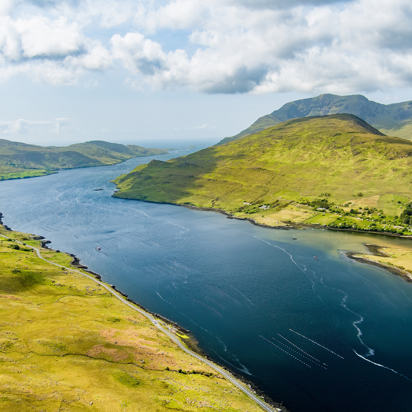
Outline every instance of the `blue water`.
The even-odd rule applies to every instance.
[[[131,159],[117,166],[71,170],[40,178],[0,182],[0,209],[5,215],[4,222],[14,229],[42,235],[51,240],[53,248],[76,254],[85,265],[150,310],[162,314],[191,330],[198,340],[202,349],[218,362],[245,376],[276,401],[283,401],[291,411],[412,411],[412,285],[383,270],[354,262],[346,258],[342,250],[361,250],[363,242],[388,243],[412,248],[410,241],[319,230],[284,231],[259,228],[247,222],[228,219],[216,213],[191,210],[181,207],[111,198],[114,188],[111,179],[150,159]],[[156,157],[164,160],[172,155]]]

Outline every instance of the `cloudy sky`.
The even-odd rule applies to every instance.
[[[275,110],[288,101],[326,93],[366,95],[370,99],[384,103],[412,100],[412,2],[407,0],[83,0],[0,0],[0,138],[42,144],[59,144],[96,139],[147,144],[182,139],[192,141],[230,136],[249,126],[256,118]]]

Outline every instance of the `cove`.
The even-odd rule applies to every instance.
[[[412,285],[381,269],[349,260],[343,252],[363,250],[362,243],[387,244],[412,247],[411,240],[320,230],[289,231],[265,229],[212,212],[197,211],[181,207],[111,198],[115,186],[109,180],[152,158],[136,158],[115,166],[70,170],[40,178],[0,182],[0,210],[4,215],[4,223],[14,229],[41,235],[52,241],[51,247],[76,254],[84,264],[148,309],[167,317],[193,332],[202,350],[215,360],[252,381],[275,401],[283,401],[290,411],[410,411],[412,385]],[[155,158],[165,160],[177,154]]]

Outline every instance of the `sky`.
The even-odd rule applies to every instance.
[[[412,2],[408,0],[84,0],[0,0],[0,138],[36,144],[60,145],[97,139],[117,142],[169,147],[175,141],[193,142],[219,139],[239,133],[260,117],[277,109],[287,102],[328,93],[341,94],[360,94],[384,104],[412,100]]]

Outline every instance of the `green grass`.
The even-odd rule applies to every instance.
[[[396,220],[412,197],[412,141],[384,135],[357,117],[350,115],[334,115],[322,117],[305,118],[288,121],[250,136],[222,145],[209,148],[187,156],[165,162],[155,161],[139,166],[127,175],[120,176],[115,181],[120,191],[114,195],[118,197],[195,206],[205,208],[222,209],[240,217],[246,217],[274,227],[281,222],[289,222],[354,227],[361,230],[371,230],[372,223],[376,224],[378,230],[403,233],[409,229],[398,227],[402,222]],[[370,214],[361,214],[372,207],[389,216],[385,222],[378,216],[369,224]],[[319,206],[301,208],[306,204],[319,201],[323,198],[329,202],[326,211],[318,210]],[[334,224],[338,216],[350,212],[353,207],[358,213]]]
[[[67,147],[43,147],[4,140],[0,138],[0,180],[16,179],[41,176],[53,173],[57,170],[62,169],[108,165],[118,163],[134,157],[168,153],[162,149],[148,149],[134,145],[125,146],[125,145],[100,141],[94,141],[83,143],[74,144]]]
[[[53,172],[45,170],[32,170],[30,171],[25,171],[6,173],[1,173],[0,176],[0,181],[3,180],[19,179],[44,176],[55,172]]]
[[[121,371],[117,372],[116,371],[113,375],[114,379],[123,385],[128,387],[131,388],[135,388],[140,384],[140,380],[137,379],[133,376],[128,373]]]
[[[115,196],[162,202],[166,202],[224,209],[235,212],[242,208],[244,202],[260,205],[266,204],[270,205],[281,200],[297,200],[303,198],[315,198],[326,192],[331,194],[330,201],[340,203],[353,199],[360,192],[365,197],[386,193],[410,199],[412,195],[412,161],[409,155],[412,151],[412,143],[402,139],[383,136],[359,119],[349,115],[337,115],[324,117],[293,120],[225,145],[209,148],[187,156],[166,162],[154,161],[136,168],[130,174],[115,179],[120,190]]]
[[[409,202],[409,198],[406,196],[390,194],[384,194],[379,197],[378,203],[376,208],[384,210],[387,214],[392,215],[400,215],[405,208],[408,202]]]
[[[314,217],[304,221],[305,224],[311,224],[328,225],[336,221],[339,217],[339,215],[332,213],[320,213],[315,216]]]
[[[251,400],[207,366],[183,352],[147,319],[119,301],[103,288],[84,276],[46,263],[26,248],[14,249],[16,242],[0,238],[0,411],[14,412],[27,411],[168,411],[172,404],[177,410],[197,411],[201,402],[207,402],[210,406],[209,410],[238,411],[261,411]],[[42,249],[42,254],[45,258],[68,267],[72,258],[66,254]],[[0,225],[0,233],[40,248],[40,241],[29,240],[29,235],[6,230]]]

